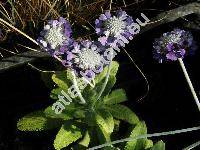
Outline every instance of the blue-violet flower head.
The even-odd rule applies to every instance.
[[[111,15],[110,11],[106,11],[105,14],[101,14],[98,20],[97,18],[95,22],[96,33],[100,36],[99,39],[102,45],[107,45],[113,47],[115,47],[126,46],[124,45],[130,42],[128,41],[133,39],[134,31],[134,23],[132,17],[128,15],[127,14],[125,11],[119,10],[116,13],[116,15]]]
[[[57,20],[50,20],[46,26],[45,24],[43,31],[39,34],[41,34],[41,38],[40,36],[37,41],[40,43],[43,48],[53,56],[63,54],[64,51],[63,51],[66,47],[67,46],[71,44],[73,40],[71,37],[72,30],[69,22],[63,18],[61,17]]]
[[[185,58],[183,57],[187,54],[192,54],[194,51],[196,47],[194,42],[192,34],[190,32],[179,29],[174,29],[173,31],[165,33],[159,38],[155,39],[155,40],[153,44],[154,51],[153,52],[153,57],[161,63],[164,61],[175,61],[179,58]]]
[[[94,42],[89,40],[85,40],[83,41],[74,42],[70,47],[69,50],[67,50],[63,56],[63,65],[72,69],[78,74],[79,76],[81,71],[85,74],[86,74],[88,78],[92,78],[95,76],[94,72],[98,72],[99,74],[103,69],[103,65],[105,65],[101,62],[103,62],[102,48],[98,46],[101,44],[97,44]]]

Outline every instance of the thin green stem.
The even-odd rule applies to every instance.
[[[97,96],[97,100],[99,100],[103,93],[107,85],[109,79],[111,68],[112,61],[113,57],[113,50],[114,52],[113,48],[111,51],[111,59],[108,66],[108,71],[107,72],[105,81],[101,90],[98,97]]]
[[[78,84],[76,79],[76,75],[75,75],[74,71],[72,71],[73,79],[73,83],[76,90],[76,92],[77,92],[82,104],[85,104],[86,102],[81,93],[79,89]]]
[[[179,63],[181,67],[185,77],[190,89],[194,99],[199,110],[200,112],[200,103],[198,99],[197,95],[195,91],[192,83],[189,76],[183,61],[181,58],[178,58]]]
[[[89,80],[84,77],[83,76],[83,80],[86,82],[93,88],[96,86],[89,81]]]

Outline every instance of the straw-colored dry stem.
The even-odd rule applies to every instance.
[[[32,38],[23,32],[18,29],[12,25],[10,24],[6,21],[1,18],[0,19],[0,23],[7,26],[16,31],[31,41],[37,45],[38,45],[37,41],[36,41]]]

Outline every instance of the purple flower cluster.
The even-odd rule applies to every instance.
[[[153,54],[154,54],[154,58],[158,60],[161,64],[164,61],[175,61],[179,58],[184,58],[185,55],[191,53],[195,50],[195,47],[192,34],[189,32],[179,29],[174,29],[173,31],[169,32],[163,34],[160,38],[156,39],[153,45],[154,49]]]
[[[71,37],[72,30],[71,27],[70,23],[66,20],[64,18],[60,17],[59,20],[50,20],[46,26],[45,24],[43,31],[39,34],[41,35],[37,40],[42,47],[48,52],[49,52],[51,56],[55,56],[63,54],[65,50],[73,41],[73,40]]]
[[[76,41],[71,37],[72,30],[69,22],[62,17],[57,20],[53,20],[49,21],[47,25],[44,26],[44,30],[41,32],[41,36],[38,39],[38,43],[52,56],[61,61],[64,66],[72,69],[79,75],[84,72],[84,73],[88,78],[92,78],[96,75],[93,73],[100,73],[103,69],[103,67],[109,63],[105,62],[105,57],[111,61],[113,59],[108,58],[108,56],[112,57],[107,51],[106,55],[107,56],[103,56],[107,50],[114,51],[113,49],[120,49],[117,47],[125,46],[126,43],[133,39],[134,31],[135,30],[134,23],[132,17],[128,16],[125,11],[121,10],[117,11],[115,16],[112,16],[110,12],[105,12],[105,14],[101,14],[99,18],[95,21],[96,27],[96,33],[101,37],[96,41],[84,40],[80,41]]]
[[[95,76],[94,72],[96,72],[100,73],[103,69],[102,61],[103,61],[102,51],[102,47],[98,44],[92,41],[86,40],[83,41],[75,42],[69,47],[67,51],[66,50],[63,56],[62,54],[63,60],[63,65],[72,69],[76,72],[77,76],[81,74],[81,72],[85,74],[88,78],[92,78]]]
[[[115,47],[126,46],[124,45],[130,42],[128,41],[133,39],[134,31],[134,24],[133,20],[131,16],[127,15],[125,11],[120,10],[118,11],[117,11],[115,16],[112,16],[110,12],[108,11],[103,14],[100,15],[99,19],[96,19],[95,23],[96,27],[96,33],[100,36],[99,41],[100,41],[102,45],[107,45],[113,47]]]
[[[44,30],[41,33],[41,37],[38,38],[38,41],[43,48],[44,49],[52,56],[55,57],[61,61],[64,66],[69,68],[75,71],[76,75],[80,75],[82,71],[88,78],[92,78],[95,76],[94,72],[98,72],[99,73],[103,70],[102,59],[103,58],[102,53],[104,49],[105,51],[105,46],[101,46],[100,42],[95,42],[87,40],[78,41],[74,41],[71,36],[72,31],[69,22],[63,18],[59,18],[59,20],[53,20],[49,21],[47,25],[44,26]]]

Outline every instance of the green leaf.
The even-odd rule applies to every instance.
[[[88,131],[87,130],[83,138],[79,143],[81,145],[85,147],[88,147],[90,142],[90,136]]]
[[[52,106],[47,107],[44,112],[47,117],[52,118],[59,118],[65,120],[67,120],[72,119],[74,114],[76,110],[75,106],[71,103],[70,105],[66,105],[64,110],[63,110],[61,114],[56,114],[54,110],[52,110]]]
[[[93,106],[96,101],[96,96],[95,98],[96,94],[96,93],[94,89],[89,86],[87,87],[83,90],[83,96],[85,99],[87,104],[91,106]]]
[[[74,113],[73,117],[74,116],[77,120],[78,117],[78,119],[82,119],[85,118],[85,110],[79,109],[77,109]]]
[[[67,90],[69,88],[70,84],[69,80],[67,79],[67,75],[66,71],[61,71],[63,72],[56,72],[56,73],[52,75],[52,80],[61,88],[65,90]]]
[[[154,141],[147,139],[146,138],[145,143],[144,149],[151,149],[149,148],[153,147],[153,142]]]
[[[80,138],[82,137],[81,132],[81,130],[75,125],[70,122],[67,122],[67,123],[63,125],[56,136],[55,140],[54,141],[54,148],[57,150],[59,150],[63,148],[68,146],[70,144],[76,141]]]
[[[63,89],[59,87],[54,89],[51,91],[50,97],[53,99],[58,100],[58,95],[62,93],[61,92]]]
[[[105,78],[108,71],[108,66],[106,66],[102,72],[100,74],[96,75],[95,80],[96,84],[102,82],[103,79],[104,81],[104,77]],[[111,66],[111,68],[110,75],[115,76],[116,76],[119,66],[119,63],[115,61],[112,61]]]
[[[120,127],[120,120],[118,120],[114,119],[114,131],[118,132]]]
[[[133,140],[126,143],[125,150],[144,150],[145,148],[145,147],[149,147],[149,145],[147,146],[146,143],[147,145],[146,141],[147,139],[145,138],[143,139]],[[130,138],[132,138],[136,137],[140,135],[147,134],[147,130],[146,126],[144,122],[139,122],[134,128],[131,133],[130,136]]]
[[[43,112],[44,111],[37,111],[32,113],[31,113],[25,116],[19,120],[17,124],[17,128],[21,131],[39,131],[51,129],[56,128],[60,126],[61,126],[62,122],[61,120],[57,119],[53,119],[47,118]]]
[[[114,122],[113,117],[110,112],[103,109],[98,109],[100,110],[97,110],[96,116],[95,116],[97,124],[101,127],[108,133],[112,133],[114,128]]]
[[[85,121],[88,126],[95,126],[96,124],[96,118],[95,117],[96,115],[94,111],[90,110],[91,111],[86,111],[85,116]]]
[[[125,91],[122,89],[118,89],[113,91],[112,92],[112,93],[104,98],[104,104],[110,105],[120,103],[126,101],[127,99]]]
[[[101,144],[104,144],[108,142],[111,142],[111,133],[107,133],[102,127],[98,126],[96,129],[98,138],[98,142]],[[102,148],[102,150],[121,150],[119,148],[115,147],[112,145],[111,146],[107,146]]]
[[[152,150],[165,150],[165,143],[162,141],[160,141],[156,143],[151,149]]]
[[[110,70],[111,68],[110,72],[108,82],[103,92],[101,97],[103,97],[109,94],[114,85],[115,85],[116,81],[116,75],[119,67],[119,63],[115,61],[112,61]],[[96,92],[99,93],[101,91],[102,87],[102,86],[104,83],[106,79],[107,74],[107,70],[105,69],[104,69],[106,72],[105,76],[104,76],[100,82],[96,85],[97,89],[96,87]]]
[[[102,94],[102,98],[103,97],[107,95],[111,92],[111,90],[115,84],[116,82],[116,77],[111,75],[109,78],[108,82],[104,91]]]
[[[107,142],[110,142],[111,140],[110,135],[111,137],[111,133],[106,132],[102,126],[98,125],[96,129],[98,138],[101,145],[102,144],[103,144]]]
[[[111,75],[111,77],[110,75],[106,86],[101,96],[102,97],[103,97],[109,94],[114,85],[115,85],[116,81],[116,77]],[[100,92],[103,87],[102,85],[104,85],[104,79],[103,81],[97,84],[96,85],[94,89],[96,92],[98,96],[98,92],[99,94]]]
[[[118,72],[119,64],[118,62],[114,61],[112,61],[111,66],[110,76],[111,75],[116,76],[117,72]]]
[[[107,147],[109,146],[105,147],[104,146],[103,150],[121,150],[119,148],[112,146]]]
[[[119,104],[114,105],[104,106],[106,110],[108,110],[112,115],[114,117],[118,119],[123,120],[131,124],[135,124],[134,125],[138,123],[139,123],[139,119],[134,112],[127,107]]]

